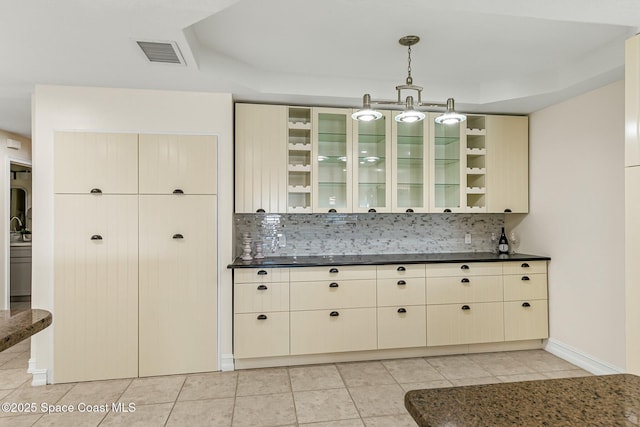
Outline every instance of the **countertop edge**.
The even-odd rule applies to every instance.
[[[12,346],[50,326],[52,322],[52,315],[49,311],[38,309],[33,309],[18,313],[6,319],[0,319],[0,352]]]

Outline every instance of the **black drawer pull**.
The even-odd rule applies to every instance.
[[[335,282],[331,283],[329,285],[330,288],[338,288],[339,286],[339,284]]]
[[[460,268],[463,270],[468,270],[469,268],[469,266],[467,265],[462,265]]]
[[[257,288],[257,290],[266,290],[269,288],[265,285],[259,285]]]
[[[93,240],[103,240],[103,237],[100,235],[92,235],[90,239]]]
[[[268,274],[266,270],[259,270],[257,273],[257,275],[264,276],[262,275],[266,275]]]
[[[376,209],[372,208],[368,210],[368,213],[375,213],[377,212]]]
[[[506,213],[511,213],[512,211],[511,209],[507,208],[503,211]]]
[[[260,208],[261,209],[257,209],[256,212],[257,213],[265,213],[266,211],[264,209]]]
[[[466,305],[464,305],[460,308],[463,310],[470,310],[470,306]]]
[[[336,311],[332,311],[330,314],[331,317],[335,317],[339,316],[339,313]]]
[[[173,239],[182,239],[185,237],[182,234],[178,233],[172,236]]]
[[[329,273],[339,273],[339,270],[336,268],[331,268],[329,271]]]
[[[406,271],[406,268],[403,266],[399,266],[397,269],[398,272],[402,272]]]
[[[522,276],[521,280],[524,281],[528,281],[531,279],[527,276]]]
[[[470,283],[470,280],[467,278],[463,278],[462,280],[461,278],[461,283]]]
[[[397,285],[403,286],[401,285],[406,285],[406,282],[404,280],[399,280],[397,283]]]
[[[531,266],[527,263],[522,263],[521,266],[521,268],[528,268]]]
[[[332,209],[334,208],[330,209],[327,211],[330,213],[335,213],[337,212],[336,209]]]
[[[443,212],[447,213],[451,213],[452,212],[451,209],[448,208],[443,210],[445,211]]]
[[[531,307],[530,303],[526,302],[525,301],[522,305],[522,307]]]
[[[257,320],[266,320],[267,318],[267,316],[263,314],[261,314],[257,316]]]
[[[90,193],[93,194],[102,194],[102,190],[98,188],[94,188],[90,190]]]
[[[174,189],[173,192],[173,194],[184,194],[184,191],[181,189]]]
[[[407,312],[405,308],[400,308],[396,311],[399,313],[405,313]]]
[[[407,208],[405,212],[408,213],[413,213],[414,211],[413,209],[409,208],[408,210]]]

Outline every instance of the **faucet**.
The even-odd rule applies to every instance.
[[[23,228],[23,224],[19,217],[15,216],[10,219],[10,231],[18,231],[17,229],[11,230],[11,226],[14,219],[17,220],[21,228],[22,226]]]

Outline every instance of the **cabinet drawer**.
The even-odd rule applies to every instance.
[[[245,358],[279,356],[285,355],[289,354],[289,312],[278,312],[280,313],[242,314],[236,314],[234,317],[234,356],[237,358]]]
[[[283,268],[250,268],[244,269],[234,269],[234,283],[257,283],[280,282],[289,282],[289,269]]]
[[[268,283],[260,284],[254,283],[234,284],[234,309],[235,313],[253,313],[260,312],[289,311],[289,282],[276,282],[274,283]]]
[[[376,308],[357,308],[356,309],[326,310],[291,312],[291,355],[369,350],[376,349],[377,345]]]
[[[503,280],[502,276],[470,276],[468,277],[449,277],[427,278],[426,299],[427,304],[440,304],[461,303],[482,302],[503,301]]]
[[[399,279],[377,279],[377,306],[393,306],[406,304],[417,305],[425,304],[425,278],[408,277]]]
[[[492,302],[490,303],[458,304],[437,305],[427,306],[427,346],[449,345],[504,341],[503,302]]]
[[[424,305],[412,306],[383,307],[377,309],[378,327],[378,348],[381,349],[410,347],[422,347],[426,346],[426,309]]]
[[[503,272],[505,275],[516,274],[522,274],[547,273],[547,261],[526,261],[518,262],[515,261],[511,262],[503,262]]]
[[[290,272],[290,281],[311,281],[345,279],[376,279],[376,266],[325,266],[323,267],[314,267],[292,268]]]
[[[426,267],[426,277],[437,277],[460,276],[493,275],[502,275],[502,263],[498,262],[489,262],[487,263],[454,263],[432,264],[428,264]]]
[[[425,277],[425,264],[398,264],[396,265],[383,265],[377,266],[377,278],[389,278],[420,277]]]
[[[525,275],[504,275],[504,300],[507,301],[531,299],[547,299],[547,274],[527,274]]]
[[[370,307],[376,307],[376,281],[375,280],[362,280],[303,282],[292,282],[290,286],[290,304],[291,310],[306,310],[347,308]]]
[[[10,257],[11,259],[18,258],[26,258],[31,259],[32,251],[32,250],[31,246],[19,247],[12,246],[10,249]]]
[[[512,301],[504,303],[505,340],[509,341],[516,340],[541,339],[548,338],[548,303],[546,299],[542,300]]]

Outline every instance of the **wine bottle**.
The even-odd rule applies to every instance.
[[[506,228],[502,227],[501,235],[500,235],[498,243],[498,250],[499,254],[508,254],[509,252],[509,244],[505,233],[505,229]]]

